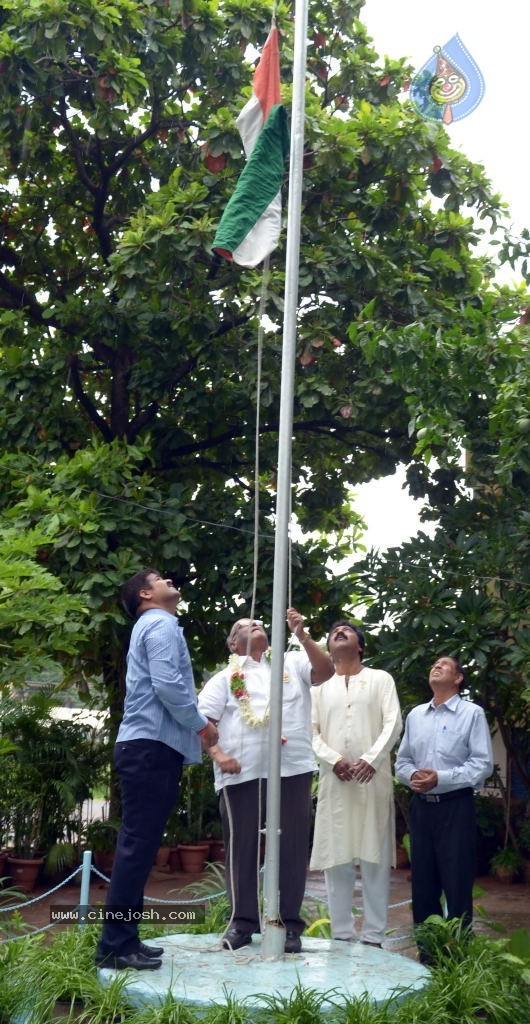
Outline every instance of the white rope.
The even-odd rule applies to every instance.
[[[68,877],[51,889],[29,900],[26,900],[16,905],[4,907],[0,907],[0,913],[20,910],[29,906],[43,899],[57,891],[68,883],[82,870],[82,866],[78,866]]]
[[[258,317],[257,352],[256,387],[255,453],[254,478],[254,537],[253,560],[253,577],[250,616],[251,621],[255,618],[255,612],[259,556],[259,545],[260,525],[259,521],[260,503],[259,472],[260,421],[261,403],[261,391],[264,330],[263,322],[268,291],[270,258],[267,254],[263,264],[263,268]],[[249,633],[247,656],[250,648],[250,631]]]

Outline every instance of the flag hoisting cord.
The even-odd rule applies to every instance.
[[[285,640],[285,619],[291,487],[291,464],[298,291],[303,161],[307,31],[307,0],[296,0],[290,157],[286,263],[278,456],[276,521],[271,642],[272,649],[267,798],[267,817],[264,887],[264,924],[261,955],[265,958],[281,957],[284,951],[285,931],[280,922],[279,902],[280,778],[282,700]]]
[[[290,545],[292,441],[303,165],[307,24],[307,0],[295,0],[295,24],[288,208],[279,430],[271,643],[272,650],[270,700],[265,874],[263,887],[264,913],[262,956],[270,959],[284,955],[285,929],[280,919],[279,902],[280,799],[281,795],[281,734],[287,590],[291,604]],[[253,584],[250,617],[254,619],[257,582],[259,531],[259,447],[263,321],[269,274],[268,254],[277,246],[281,224],[281,187],[284,160],[288,146],[285,110],[280,102],[278,31],[273,23],[254,76],[253,94],[237,119],[247,158],[247,162],[218,228],[213,245],[214,251],[243,266],[253,267],[265,260],[259,310],[256,412],[254,544]]]

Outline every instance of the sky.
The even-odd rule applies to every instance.
[[[484,167],[495,188],[509,204],[514,232],[530,226],[529,178],[527,156],[530,149],[527,107],[528,85],[528,66],[530,62],[530,4],[525,0],[446,0],[442,3],[425,0],[367,0],[360,16],[373,39],[377,53],[395,58],[406,57],[417,72],[430,57],[435,45],[442,46],[457,33],[481,70],[485,83],[485,95],[479,107],[467,117],[447,128],[453,146]],[[399,472],[393,476],[357,488],[355,507],[367,519],[368,529],[363,541],[366,546],[382,548],[398,544],[416,533],[420,525],[418,514],[419,507],[402,489],[404,474]]]

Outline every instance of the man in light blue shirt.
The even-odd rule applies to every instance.
[[[170,813],[177,800],[183,765],[198,762],[201,755],[201,740],[206,748],[218,741],[217,729],[198,709],[190,656],[175,613],[180,596],[172,581],[164,578],[153,568],[135,574],[122,588],[122,603],[128,614],[136,619],[128,651],[124,714],[115,745],[114,761],[121,783],[122,816],[111,880],[106,902],[104,924],[96,955],[96,965],[116,969],[158,969],[164,949],[143,944],[138,937],[138,920],[143,908],[143,890]]]
[[[412,906],[414,923],[419,924],[432,914],[442,915],[441,894],[445,895],[448,918],[462,918],[464,925],[470,925],[472,918],[472,892],[475,870],[475,825],[473,793],[494,770],[490,734],[483,708],[459,696],[465,674],[456,659],[443,655],[434,664],[428,676],[434,699],[413,709],[407,717],[405,731],[396,759],[395,774],[399,781],[409,786],[414,792],[410,813],[412,888]],[[420,948],[420,959],[426,959]]]

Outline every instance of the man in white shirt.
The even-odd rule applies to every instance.
[[[332,935],[334,939],[353,941],[356,936],[352,907],[356,867],[360,864],[363,898],[363,923],[361,940],[365,945],[381,946],[385,935],[390,881],[390,867],[395,855],[394,807],[390,752],[401,732],[401,714],[394,681],[387,672],[366,667],[363,663],[364,636],[356,624],[343,620],[333,625],[328,636],[328,646],[335,668],[334,676],[312,691],[313,713],[313,749],[320,763],[319,788],[314,839],[310,868],[325,871]]]
[[[441,894],[445,894],[448,918],[462,918],[464,925],[470,925],[472,918],[472,892],[475,870],[475,824],[473,791],[482,785],[493,769],[491,739],[483,708],[459,696],[465,675],[457,660],[449,655],[437,659],[430,672],[429,682],[433,695],[431,702],[415,707],[407,716],[405,733],[396,757],[395,772],[398,779],[414,791],[410,812],[413,920],[417,925],[433,914],[442,915]],[[420,959],[427,961],[426,953],[420,948]]]
[[[260,931],[258,896],[259,854],[259,833],[266,805],[266,780],[268,764],[268,730],[270,687],[269,640],[261,622],[240,618],[232,627],[226,644],[231,652],[228,666],[208,680],[199,696],[199,710],[218,727],[219,742],[208,750],[214,762],[216,792],[220,792],[220,807],[225,845],[226,880],[232,911],[230,925],[222,940],[226,948],[237,949],[252,942],[252,933]],[[284,665],[281,766],[280,913],[286,929],[285,952],[299,952],[304,924],[300,912],[305,886],[311,817],[311,784],[315,763],[311,746],[311,685],[329,677],[334,669],[329,657],[304,630],[302,616],[293,608],[287,612],[288,625],[302,644],[303,652],[287,652]]]

